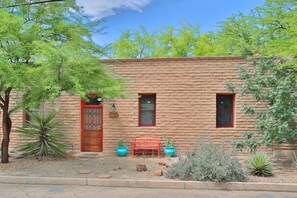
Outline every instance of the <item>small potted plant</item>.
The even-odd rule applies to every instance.
[[[173,157],[175,154],[175,148],[173,140],[166,140],[165,143],[164,152],[166,156]]]
[[[120,141],[119,139],[118,146],[117,145],[116,149],[118,156],[122,157],[126,156],[128,152],[128,148],[125,144],[124,140],[122,138]]]

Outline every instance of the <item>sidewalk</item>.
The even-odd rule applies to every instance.
[[[90,186],[113,187],[153,188],[184,189],[217,190],[248,191],[264,191],[287,192],[297,192],[297,183],[245,182],[221,183],[202,182],[169,180],[162,176],[155,176],[155,171],[166,169],[166,165],[169,165],[178,159],[174,158],[160,158],[148,156],[143,156],[134,158],[130,157],[126,157],[122,158],[111,155],[102,155],[89,158],[89,155],[76,158],[70,158],[63,160],[49,160],[39,161],[35,159],[16,159],[12,157],[9,164],[0,164],[0,183],[7,184],[26,184],[49,185],[73,185]],[[148,170],[145,172],[136,172],[136,164],[145,164]]]
[[[147,188],[170,189],[186,189],[209,190],[216,190],[239,191],[262,191],[285,192],[297,192],[297,184],[291,184],[265,183],[243,182],[217,183],[203,182],[185,181],[163,180],[140,180],[118,179],[106,179],[84,178],[73,178],[51,177],[27,177],[5,176],[0,176],[0,183],[7,184],[20,184],[53,185],[72,185],[89,186],[112,187],[119,187],[142,188]]]

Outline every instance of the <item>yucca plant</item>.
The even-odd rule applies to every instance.
[[[19,144],[18,149],[21,153],[20,157],[30,157],[34,156],[38,158],[49,157],[66,157],[66,146],[62,143],[65,138],[65,134],[63,132],[59,131],[57,127],[61,125],[60,121],[55,120],[56,112],[45,115],[44,114],[28,112],[29,116],[31,117],[31,121],[27,122],[25,127],[21,128],[18,128],[17,132],[20,133],[21,141],[20,146]]]
[[[272,176],[272,166],[269,160],[267,155],[263,153],[256,153],[252,155],[248,162],[248,169],[250,172],[250,174],[260,176]]]

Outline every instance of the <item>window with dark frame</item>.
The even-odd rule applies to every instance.
[[[216,97],[216,126],[217,128],[226,127],[233,127],[234,125],[234,103],[235,95],[233,94],[217,94]]]
[[[155,126],[156,124],[156,94],[139,94],[139,126]]]
[[[40,113],[41,109],[40,107],[36,108],[31,108],[23,111],[23,125],[24,127],[28,125],[26,124],[31,121],[32,121],[32,120],[31,116],[26,112],[35,113]]]

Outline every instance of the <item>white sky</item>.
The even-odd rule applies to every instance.
[[[99,19],[110,16],[114,15],[121,9],[129,9],[141,12],[143,7],[147,5],[152,1],[150,0],[77,0],[78,5],[83,6],[86,14],[87,14]]]

